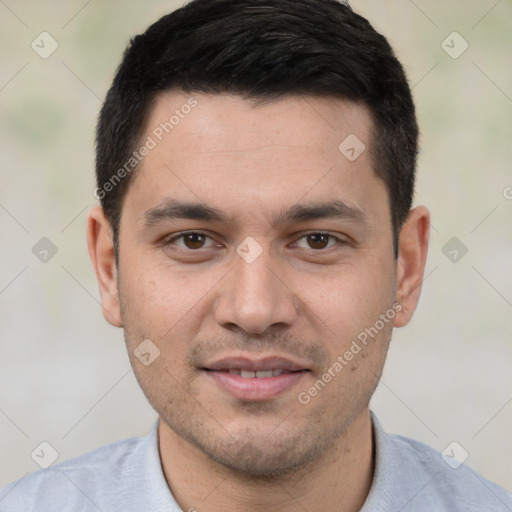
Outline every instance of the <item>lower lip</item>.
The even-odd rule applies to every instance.
[[[304,370],[295,372],[284,373],[278,376],[263,378],[242,378],[241,376],[219,371],[204,371],[211,378],[225,391],[237,399],[247,401],[259,401],[268,400],[274,398],[295,386],[306,374],[308,370]]]

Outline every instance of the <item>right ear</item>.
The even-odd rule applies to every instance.
[[[101,297],[103,314],[106,320],[112,325],[116,327],[122,327],[119,292],[117,279],[118,275],[113,239],[113,233],[110,223],[105,216],[103,210],[100,206],[96,206],[88,213],[87,232],[87,239],[89,252],[95,271],[99,287]]]

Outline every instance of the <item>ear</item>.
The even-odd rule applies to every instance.
[[[89,252],[95,271],[99,287],[102,303],[103,314],[106,320],[112,325],[116,327],[122,327],[119,294],[117,278],[118,277],[113,240],[113,233],[110,223],[105,216],[101,207],[97,206],[88,213],[87,239]]]
[[[402,306],[402,310],[398,312],[394,320],[394,327],[401,327],[407,324],[411,319],[419,301],[427,255],[430,229],[430,215],[428,210],[422,205],[411,210],[401,230],[399,238],[399,251],[396,270],[397,288],[397,300]]]

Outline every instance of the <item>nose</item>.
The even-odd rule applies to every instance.
[[[222,282],[215,305],[214,317],[218,325],[231,330],[237,327],[249,334],[260,335],[273,328],[282,328],[292,325],[297,317],[298,303],[290,283],[286,283],[286,278],[279,270],[279,266],[276,261],[272,262],[268,251],[264,251],[256,260],[249,263],[237,255],[235,256],[234,267]]]

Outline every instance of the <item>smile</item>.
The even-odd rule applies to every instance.
[[[238,375],[245,379],[256,378],[262,379],[267,378],[280,376],[284,373],[291,373],[287,370],[281,369],[276,369],[256,371],[250,371],[239,369],[230,369],[226,370],[229,374],[234,375]]]

